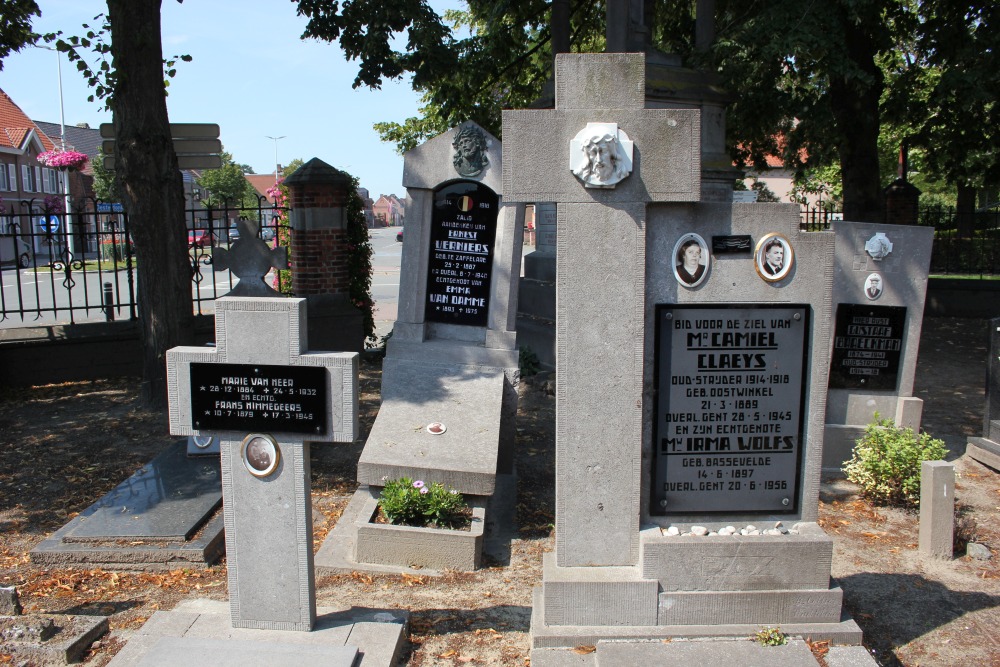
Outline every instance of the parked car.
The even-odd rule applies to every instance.
[[[240,239],[240,235],[239,228],[234,224],[229,228],[228,233],[228,239],[230,243],[234,242]]]
[[[275,229],[271,227],[263,227],[260,234],[262,239],[265,241],[272,241],[275,236]]]
[[[214,237],[211,231],[207,229],[197,229],[188,231],[188,247],[198,247],[200,248],[211,247],[214,245]]]
[[[30,264],[31,256],[30,254],[31,250],[29,245],[17,235],[0,235],[0,264],[15,264],[21,268],[27,268]]]
[[[403,229],[401,229],[397,232],[396,237],[396,241],[398,242],[402,242],[403,240]]]

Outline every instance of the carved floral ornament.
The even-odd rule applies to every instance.
[[[574,174],[587,188],[613,188],[630,174],[633,168],[633,143],[624,131],[618,128],[617,123],[600,123],[590,122],[571,140],[569,167]]]

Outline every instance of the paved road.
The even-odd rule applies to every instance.
[[[72,322],[106,321],[103,309],[103,282],[115,283],[115,301],[127,300],[129,293],[127,273],[123,271],[98,274],[94,272],[72,273],[73,283],[69,290],[64,286],[66,275],[57,271],[54,275],[48,268],[19,270],[13,267],[2,269],[2,290],[0,294],[0,310],[7,313],[6,319],[0,314],[0,329],[70,323],[70,317],[67,311],[51,312],[54,304],[61,308],[71,305],[86,309],[74,311]],[[380,336],[390,332],[396,317],[402,244],[396,241],[397,228],[371,229],[371,240],[374,251],[373,262],[372,294],[376,304],[376,331]],[[212,266],[201,266],[203,279],[192,287],[192,293],[207,298],[225,294],[232,286],[229,271],[212,272]],[[206,301],[201,304],[201,313],[214,312],[212,301]],[[128,310],[118,310],[115,317],[122,320],[128,317]],[[19,304],[23,304],[24,313],[20,312]]]
[[[379,336],[385,335],[391,330],[397,316],[400,268],[402,243],[396,241],[396,234],[400,228],[382,228],[370,230],[370,237],[374,252],[372,259],[373,271],[371,292],[375,303],[375,317],[376,331]]]

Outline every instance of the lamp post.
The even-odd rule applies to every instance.
[[[69,179],[71,171],[64,171],[63,185],[64,212],[68,244],[71,251],[77,251],[77,245],[74,234],[75,230],[71,218],[71,195]],[[57,48],[36,44],[35,47],[56,52],[57,60],[57,78],[59,90],[60,120],[60,142],[62,152],[67,150],[65,122],[64,101],[61,71],[61,58]]]
[[[281,135],[283,136],[275,137],[267,136],[265,137],[274,141],[275,163],[275,182],[277,185],[279,178],[279,168],[277,146],[277,142],[281,139],[286,138],[286,135]]]

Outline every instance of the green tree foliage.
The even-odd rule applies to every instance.
[[[230,153],[223,151],[221,154],[222,166],[217,169],[205,170],[197,180],[198,185],[203,191],[202,204],[206,206],[221,207],[225,201],[233,208],[252,208],[256,206],[256,193],[252,185],[246,180],[243,168],[234,162]]]
[[[38,37],[31,29],[32,17],[42,15],[35,0],[0,0],[0,72],[3,68],[3,59],[11,53],[19,51],[26,46],[34,44]]]
[[[920,129],[913,148],[923,148],[926,167],[937,176],[991,178],[995,155],[997,76],[997,9],[987,2],[953,2],[946,0],[834,0],[804,3],[797,0],[718,0],[716,4],[716,42],[710,54],[696,53],[693,36],[695,2],[649,1],[653,44],[719,76],[723,86],[734,94],[728,113],[728,145],[738,163],[762,167],[766,154],[779,155],[807,181],[817,176],[816,168],[836,164],[840,183],[823,186],[840,194],[847,218],[878,219],[882,187],[896,176],[895,160],[904,125]],[[399,123],[377,123],[381,136],[403,150],[470,118],[499,137],[499,109],[530,106],[541,94],[543,82],[550,76],[550,1],[469,0],[467,11],[453,11],[440,18],[421,0],[298,0],[299,13],[309,18],[305,36],[339,43],[348,59],[360,63],[355,86],[379,87],[383,81],[412,73],[414,89],[424,94],[421,115]],[[603,51],[604,2],[571,2],[570,42],[572,51]],[[470,35],[456,38],[459,28]]]
[[[96,197],[105,202],[122,202],[122,197],[115,182],[114,172],[105,169],[103,163],[105,155],[102,150],[99,149],[97,156],[91,163],[94,180],[93,186]]]
[[[498,0],[470,0],[468,11],[450,11],[439,17],[424,0],[352,0],[343,4],[329,0],[298,0],[298,12],[310,19],[304,36],[339,43],[348,59],[360,61],[354,86],[380,87],[384,81],[412,73],[414,90],[423,93],[421,115],[401,123],[382,123],[375,125],[384,140],[395,142],[402,152],[422,141],[466,120],[472,120],[499,137],[501,108],[526,107],[538,97],[550,72],[550,2],[543,0],[506,1]],[[571,30],[576,47],[603,48],[603,4],[590,2],[572,3]],[[405,46],[395,51],[394,46],[404,41],[395,37],[406,33]],[[462,28],[471,34],[457,39],[454,31]]]

